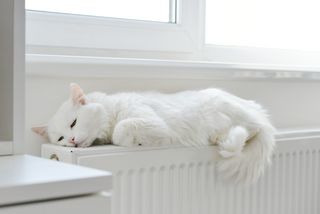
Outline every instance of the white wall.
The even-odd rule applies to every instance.
[[[196,68],[139,66],[89,65],[62,65],[58,63],[40,63],[28,62],[27,67],[26,90],[26,151],[31,154],[40,155],[40,145],[44,140],[32,133],[30,129],[33,125],[40,125],[46,123],[64,100],[68,98],[69,94],[69,82],[76,82],[80,84],[86,92],[99,91],[110,93],[122,91],[137,90],[158,90],[164,92],[173,92],[183,90],[198,89],[212,87],[216,87],[221,88],[244,98],[255,100],[263,105],[268,109],[272,119],[277,128],[285,129],[288,128],[302,128],[319,127],[320,109],[319,95],[320,87],[319,80],[314,80],[301,78],[295,79],[253,78],[217,77],[217,73],[216,69],[204,68]],[[95,75],[99,69],[105,71],[107,75]],[[43,68],[43,74],[40,73]]]

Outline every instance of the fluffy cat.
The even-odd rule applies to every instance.
[[[177,144],[192,146],[215,144],[219,147],[218,169],[230,177],[234,177],[239,180],[254,181],[262,175],[265,168],[270,162],[275,145],[274,136],[274,128],[270,122],[263,108],[259,105],[252,101],[245,100],[218,89],[209,89],[197,91],[187,91],[173,94],[147,93],[124,93],[109,95],[98,92],[91,93],[86,95],[79,85],[72,83],[70,87],[71,93],[70,99],[63,103],[46,127],[34,127],[33,131],[47,138],[52,143],[64,146],[81,147],[89,147],[97,139],[117,145],[126,147]]]

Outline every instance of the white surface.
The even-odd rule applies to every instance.
[[[33,203],[19,204],[20,205],[0,207],[0,213],[3,214],[59,214],[57,213],[64,214],[86,214],[90,213],[95,214],[109,214],[111,209],[111,196],[104,194],[96,194],[92,195],[89,195],[78,197],[60,199]]]
[[[183,73],[184,78],[195,78],[200,73],[203,75],[210,76],[213,78],[226,78],[224,79],[241,78],[268,79],[297,79],[301,80],[305,79],[310,80],[320,80],[320,67],[305,66],[301,66],[257,64],[251,64],[247,63],[241,64],[224,63],[205,61],[170,60],[150,59],[124,58],[97,57],[79,56],[55,55],[27,54],[26,59],[29,69],[27,69],[27,75],[34,76],[44,76],[57,77],[70,76],[93,77],[128,77],[132,76],[144,78],[155,75],[161,78],[168,78],[168,74],[172,78],[178,78],[182,73],[175,75],[170,68],[195,69],[194,72]],[[146,72],[135,72],[131,71],[123,72],[109,72],[106,70],[98,69],[102,66],[129,67],[150,67],[150,70]],[[90,66],[91,70],[77,69],[79,70],[50,69],[50,67],[77,66],[77,65]],[[152,71],[152,67],[164,68],[168,69],[160,74],[155,74]],[[43,66],[47,66],[47,69],[43,69]]]
[[[257,184],[250,186],[237,185],[227,181],[222,182],[215,167],[215,157],[217,151],[215,146],[168,148],[124,148],[111,146],[93,147],[85,149],[77,148],[73,149],[49,145],[43,145],[44,156],[55,153],[63,162],[65,157],[70,157],[64,160],[77,164],[112,171],[113,179],[112,214],[122,213],[129,214],[165,214],[169,213],[180,214],[188,213],[193,214],[199,213],[204,214],[216,213],[221,214],[265,214],[278,213],[285,214],[289,213],[318,214],[320,209],[318,201],[320,190],[320,137],[319,130],[309,130],[285,131],[277,136],[277,148],[273,158],[273,164],[266,170],[266,174]]]
[[[27,202],[79,195],[88,194],[111,189],[111,174],[106,172],[59,163],[35,157],[24,155],[19,156],[8,156],[0,157],[0,170],[1,174],[0,179],[0,205],[12,204],[16,203]]]

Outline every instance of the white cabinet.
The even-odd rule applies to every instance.
[[[68,164],[60,163],[35,157],[24,155],[19,155],[15,156],[8,156],[0,157],[0,214],[17,214],[22,213],[26,214],[30,213],[35,214],[72,213],[83,214],[81,213],[106,214],[110,213],[110,192],[112,184],[111,181],[111,173]]]
[[[74,213],[79,214],[108,214],[110,209],[110,198],[108,195],[98,194],[88,195],[84,196],[67,198],[63,199],[59,199],[46,201],[21,204],[11,206],[7,206],[0,208],[0,213],[3,214],[61,214],[65,214],[69,213],[70,214]]]

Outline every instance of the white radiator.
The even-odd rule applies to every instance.
[[[320,214],[320,136],[316,133],[293,133],[278,135],[277,150],[273,158],[273,164],[266,172],[264,177],[255,185],[248,187],[222,182],[215,169],[214,156],[217,147],[212,146],[196,148],[141,148],[129,149],[112,146],[105,146],[86,148],[66,148],[50,145],[43,145],[42,150],[43,157],[50,158],[105,170],[113,171],[112,214],[222,214]]]

